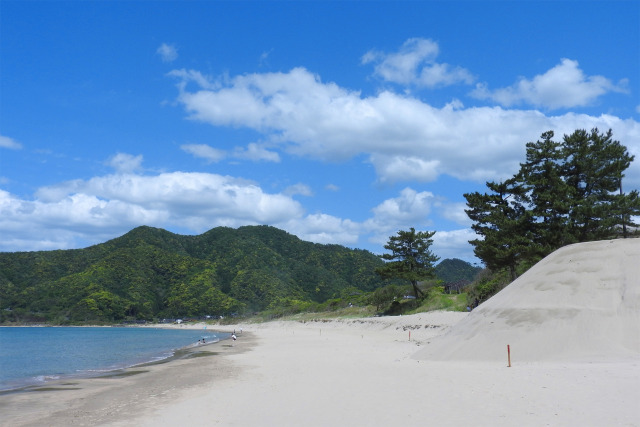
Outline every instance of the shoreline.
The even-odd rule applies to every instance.
[[[249,350],[253,342],[251,334],[244,334],[244,340],[241,345],[230,344],[230,340],[224,339],[209,345],[184,349],[184,354],[179,357],[173,357],[159,361],[146,363],[113,371],[107,374],[94,377],[72,378],[53,380],[41,386],[28,387],[20,390],[0,393],[0,425],[29,426],[108,425],[112,420],[114,415],[125,417],[133,417],[138,411],[140,405],[162,402],[168,400],[173,393],[178,393],[188,388],[203,384],[217,377],[223,378],[230,363],[222,356]]]
[[[131,365],[101,370],[95,370],[91,372],[84,371],[72,374],[56,374],[44,375],[51,378],[40,381],[31,383],[24,379],[19,380],[20,384],[14,387],[4,389],[0,389],[0,397],[17,393],[46,391],[56,389],[57,385],[92,379],[121,377],[133,375],[140,371],[130,371],[166,363],[170,363],[177,360],[199,357],[197,353],[202,353],[201,349],[210,345],[221,343],[229,338],[226,338],[208,342],[203,345],[191,345],[177,349],[171,355],[156,360],[152,360],[131,364]]]
[[[199,341],[190,342],[179,347],[159,349],[152,353],[147,352],[144,357],[131,355],[125,356],[119,353],[121,359],[105,365],[86,366],[81,369],[67,372],[61,372],[41,373],[37,375],[6,379],[4,383],[0,384],[0,397],[14,393],[33,392],[55,388],[56,384],[65,383],[70,383],[88,379],[126,376],[128,370],[141,369],[154,365],[167,363],[186,358],[197,357],[195,353],[201,352],[208,347],[222,342],[230,338],[230,334],[210,328],[208,332],[213,333],[213,338],[203,344]],[[3,326],[7,328],[76,328],[67,326]],[[157,329],[172,330],[175,328],[168,328],[161,324],[149,324],[147,329]],[[87,328],[98,329],[109,328],[100,326],[89,325],[77,327],[83,329]],[[195,331],[201,329],[202,324],[189,328],[180,328],[186,331]],[[143,329],[136,326],[131,326],[130,329]]]

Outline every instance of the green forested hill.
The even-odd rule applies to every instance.
[[[219,227],[197,236],[184,236],[149,227],[139,227],[120,237],[85,249],[35,252],[0,253],[0,321],[19,320],[35,320],[56,322],[94,320],[117,321],[125,319],[150,319],[156,317],[215,315],[265,308],[274,301],[293,299],[321,302],[350,287],[363,291],[370,291],[384,284],[374,271],[382,262],[377,256],[367,251],[350,249],[337,245],[321,245],[303,241],[281,230],[266,226],[249,226],[236,229]]]
[[[451,259],[445,259],[436,266],[435,271],[438,278],[446,284],[467,284],[472,282],[477,275],[482,270],[480,267],[476,267],[465,261],[455,258]]]

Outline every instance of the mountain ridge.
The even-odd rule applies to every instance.
[[[140,226],[114,239],[82,249],[29,252],[0,253],[0,322],[27,320],[59,323],[97,320],[111,322],[132,319],[216,315],[247,311],[258,311],[287,300],[323,302],[347,292],[370,292],[386,284],[374,271],[384,263],[377,255],[365,250],[307,242],[282,230],[269,226],[217,227],[198,235],[181,235],[159,228]]]
[[[249,226],[237,228],[217,227],[199,235],[178,235],[162,229],[141,226],[109,241],[82,249],[32,252],[0,253],[0,304],[3,320],[21,315],[48,321],[121,320],[127,318],[143,318],[219,314],[244,310],[261,310],[276,300],[286,298],[320,301],[339,295],[340,290],[350,286],[362,291],[371,291],[385,283],[373,271],[382,263],[377,256],[367,251],[349,249],[338,245],[322,245],[304,241],[284,231],[269,226]]]

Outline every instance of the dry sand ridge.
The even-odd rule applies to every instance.
[[[418,359],[443,360],[505,360],[509,344],[514,362],[575,361],[591,361],[636,358],[640,355],[640,239],[626,239],[583,243],[567,246],[552,253],[496,295],[478,307],[443,336],[413,356]]]

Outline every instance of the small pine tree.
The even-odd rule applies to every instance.
[[[439,258],[431,252],[429,248],[433,243],[432,238],[436,232],[416,232],[413,227],[408,231],[398,231],[397,236],[391,236],[384,248],[392,252],[389,254],[384,254],[380,257],[388,262],[384,266],[375,270],[383,278],[396,278],[410,281],[416,298],[424,296],[424,292],[418,288],[418,282],[435,276],[435,269],[434,264]]]

